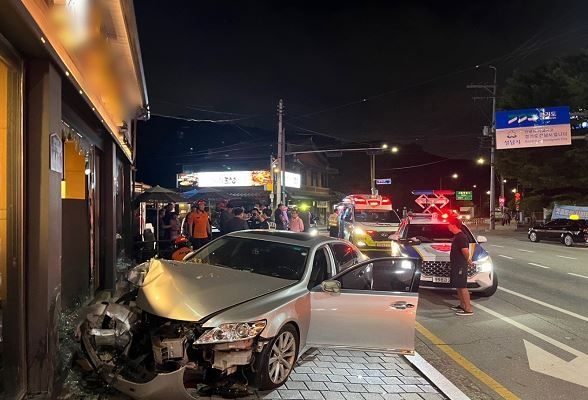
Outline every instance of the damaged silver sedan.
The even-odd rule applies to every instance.
[[[262,231],[241,231],[222,237],[188,256],[181,262],[154,259],[133,269],[129,275],[132,289],[115,303],[99,303],[90,308],[79,332],[82,345],[90,363],[109,385],[136,399],[191,399],[211,393],[235,395],[252,386],[260,390],[269,390],[284,384],[300,356],[308,347],[332,347],[376,350],[408,354],[414,351],[414,329],[420,268],[419,259],[391,257],[368,260],[349,242],[301,233]]]

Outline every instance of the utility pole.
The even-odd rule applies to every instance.
[[[284,201],[284,194],[283,190],[284,180],[283,181],[285,166],[285,131],[283,125],[283,118],[284,108],[283,101],[281,98],[278,103],[278,147],[277,168],[278,170],[276,174],[276,206]]]
[[[371,186],[371,194],[376,196],[377,192],[377,191],[375,183],[376,178],[375,171],[376,159],[375,154],[371,154],[370,157],[370,166]]]
[[[486,89],[492,96],[480,97],[473,97],[474,100],[484,99],[485,100],[492,99],[492,125],[489,133],[491,138],[490,159],[490,229],[495,231],[495,218],[496,184],[495,161],[496,139],[496,104],[497,82],[497,70],[495,66],[489,65],[488,67],[494,71],[493,78],[493,85],[483,84],[477,84],[467,85],[467,89]]]

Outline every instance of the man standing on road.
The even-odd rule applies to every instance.
[[[452,217],[448,222],[448,228],[454,236],[451,246],[450,255],[451,274],[450,278],[452,286],[456,288],[460,304],[451,308],[460,316],[468,316],[473,315],[473,310],[470,299],[470,294],[467,288],[467,274],[468,266],[472,265],[472,262],[469,250],[469,241],[462,229],[462,223],[458,218]]]

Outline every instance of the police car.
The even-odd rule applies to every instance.
[[[391,236],[392,242],[392,256],[404,256],[419,257],[423,260],[421,276],[420,287],[443,289],[444,288],[451,289],[450,274],[450,252],[453,235],[448,229],[447,214],[410,214],[407,218],[403,219],[397,232]],[[498,279],[489,255],[480,244],[488,240],[483,236],[474,237],[470,230],[464,225],[462,229],[468,238],[470,254],[472,254],[473,266],[468,268],[467,286],[470,291],[486,297],[492,296],[496,292],[498,285]]]
[[[391,200],[387,197],[379,195],[368,195],[360,194],[358,195],[351,195],[344,198],[341,204],[342,210],[339,215],[339,237],[343,238],[351,242],[363,250],[372,250],[376,249],[389,250],[391,245],[389,237],[397,230],[401,220],[393,209]]]

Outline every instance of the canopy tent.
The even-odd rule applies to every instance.
[[[185,202],[186,200],[179,194],[169,189],[164,188],[158,185],[157,186],[147,189],[133,200],[137,203],[147,202],[148,203],[155,203],[157,212],[156,219],[156,245],[157,253],[159,253],[159,208],[160,204]]]

